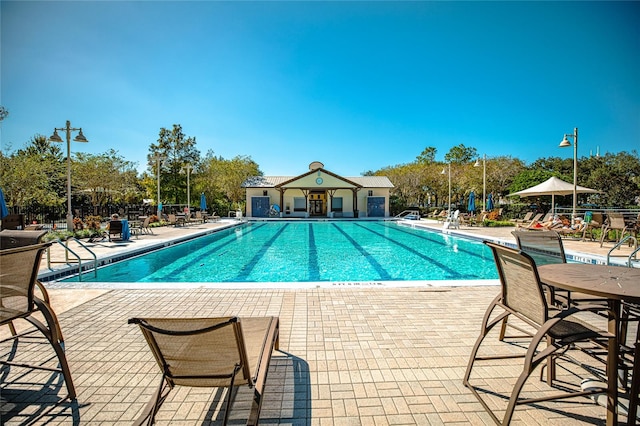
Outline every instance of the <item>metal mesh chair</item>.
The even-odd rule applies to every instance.
[[[562,310],[555,310],[548,305],[533,258],[521,251],[486,242],[493,252],[501,284],[501,291],[488,307],[483,319],[480,333],[472,350],[463,382],[473,393],[496,423],[509,424],[517,405],[529,403],[592,394],[596,391],[563,392],[559,394],[535,399],[518,399],[523,387],[534,369],[544,361],[548,360],[547,371],[547,383],[552,386],[555,376],[555,358],[560,356],[573,347],[574,343],[600,338],[606,338],[610,345],[614,336],[606,332],[591,327],[572,318],[575,314],[589,310],[601,310],[602,306],[590,307],[585,305]],[[524,357],[522,370],[512,390],[506,411],[501,422],[480,394],[477,388],[469,382],[475,362]],[[512,349],[509,353],[483,356],[478,355],[479,349],[489,332],[506,317],[514,317],[524,322],[535,331],[524,354],[513,353]],[[547,343],[540,349],[543,342]]]
[[[39,365],[28,365],[6,361],[0,361],[1,364],[60,372],[63,374],[70,400],[76,399],[76,394],[63,346],[63,339],[57,317],[48,302],[46,291],[41,287],[46,300],[40,299],[34,295],[35,288],[41,284],[36,280],[43,252],[49,247],[51,243],[46,243],[8,249],[0,251],[0,325],[8,325],[13,335],[8,339],[18,339],[23,336],[36,331],[32,329],[17,334],[12,322],[19,319],[25,319],[37,328],[47,339],[56,353],[59,363],[59,368],[50,368]],[[44,323],[32,315],[39,311],[44,318]]]
[[[279,321],[277,317],[248,317],[240,319],[236,317],[223,317],[221,318],[133,318],[128,321],[139,325],[162,372],[161,383],[135,424],[153,423],[156,414],[169,392],[175,385],[197,387],[228,387],[228,392],[223,424],[227,424],[232,402],[232,390],[234,386],[248,385],[254,389],[254,396],[247,425],[254,425],[258,422],[269,364],[273,350],[278,348]]]

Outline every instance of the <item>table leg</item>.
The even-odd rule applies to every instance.
[[[608,346],[607,369],[608,385],[607,398],[607,412],[606,425],[613,426],[617,424],[618,414],[618,373],[619,351],[619,321],[621,309],[621,302],[618,300],[609,299],[609,305],[610,311],[608,321],[608,330],[614,337],[612,343]]]

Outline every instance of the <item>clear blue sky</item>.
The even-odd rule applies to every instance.
[[[181,123],[185,135],[196,137],[198,150],[230,158],[240,154],[250,156],[266,175],[295,175],[305,172],[309,163],[317,159],[335,173],[355,177],[365,171],[413,161],[425,147],[436,146],[438,161],[456,144],[475,147],[482,156],[512,155],[529,163],[541,157],[573,158],[573,149],[557,148],[564,134],[579,128],[579,158],[594,153],[640,150],[640,2],[305,2],[7,1],[1,1],[1,103],[11,113],[2,123],[2,148],[21,149],[35,134],[49,135],[69,119],[73,127],[82,127],[89,144],[72,143],[72,151],[103,153],[112,147],[144,171],[149,144],[157,140],[159,129]]]

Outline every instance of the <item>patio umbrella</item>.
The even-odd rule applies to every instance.
[[[4,218],[5,217],[9,214],[2,189],[0,187],[0,219]]]
[[[467,212],[473,213],[475,210],[475,195],[474,191],[471,191],[469,195],[468,206],[467,210],[469,211]]]
[[[200,208],[202,211],[206,211],[207,207],[206,197],[204,193],[201,193],[200,202]]]
[[[554,199],[555,195],[568,195],[573,194],[574,189],[573,184],[564,181],[556,177],[552,177],[545,181],[535,186],[507,195],[510,196],[516,196],[525,197],[534,196],[551,195],[552,199],[552,212],[555,213],[555,203]],[[601,191],[577,185],[576,190],[577,193],[601,193]]]
[[[486,211],[488,211],[493,210],[494,206],[493,201],[493,197],[492,193],[489,193],[488,196],[487,200]]]

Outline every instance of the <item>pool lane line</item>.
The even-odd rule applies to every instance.
[[[308,275],[309,281],[320,281],[320,273],[319,269],[318,260],[317,246],[315,241],[315,237],[313,229],[312,223],[308,223],[308,227]]]
[[[461,235],[453,235],[443,234],[427,229],[426,232],[420,232],[426,235],[420,235],[410,232],[410,229],[396,224],[392,225],[387,225],[377,224],[390,230],[402,233],[437,244],[447,247],[440,239],[435,238],[431,238],[431,236],[440,236],[445,235],[449,237],[459,239],[468,242],[483,242],[480,240],[472,240]],[[486,258],[493,258],[490,254],[486,257],[482,256],[477,253],[459,247],[458,250],[467,254],[473,257],[477,257],[481,260],[486,260]],[[425,229],[421,229],[411,228],[420,231],[425,231]]]
[[[286,229],[289,225],[288,223],[283,226],[268,240],[267,240],[249,262],[247,262],[240,272],[236,277],[234,281],[246,281],[249,276],[257,263],[263,258],[267,251]]]
[[[153,281],[142,281],[145,282],[159,282],[172,281],[173,277],[176,275],[182,274],[184,271],[192,268],[194,263],[204,262],[217,252],[231,244],[235,243],[235,238],[233,238],[222,244],[209,248],[204,251],[202,251],[188,263],[186,263],[177,268],[170,271],[167,271],[158,277],[156,277],[157,272],[151,275],[154,275]],[[242,228],[243,236],[257,230],[266,225],[267,224],[261,224],[259,225],[253,225],[247,229]],[[220,240],[229,237],[234,237],[235,233],[238,228],[231,228],[227,230],[228,234],[222,237]],[[176,244],[176,250],[178,247]],[[149,276],[148,274],[145,278]]]
[[[355,225],[382,238],[387,240],[390,242],[419,257],[426,261],[436,265],[443,270],[448,272],[452,277],[458,277],[460,279],[467,277],[469,275],[461,274],[431,257],[425,255],[416,250],[409,246],[394,240],[394,239],[388,237],[381,233],[357,223]]]
[[[346,232],[337,225],[337,223],[333,223],[332,226],[340,232],[352,245],[369,263],[376,271],[379,275],[381,280],[386,280],[390,281],[394,279],[391,276],[381,264],[371,254]]]

